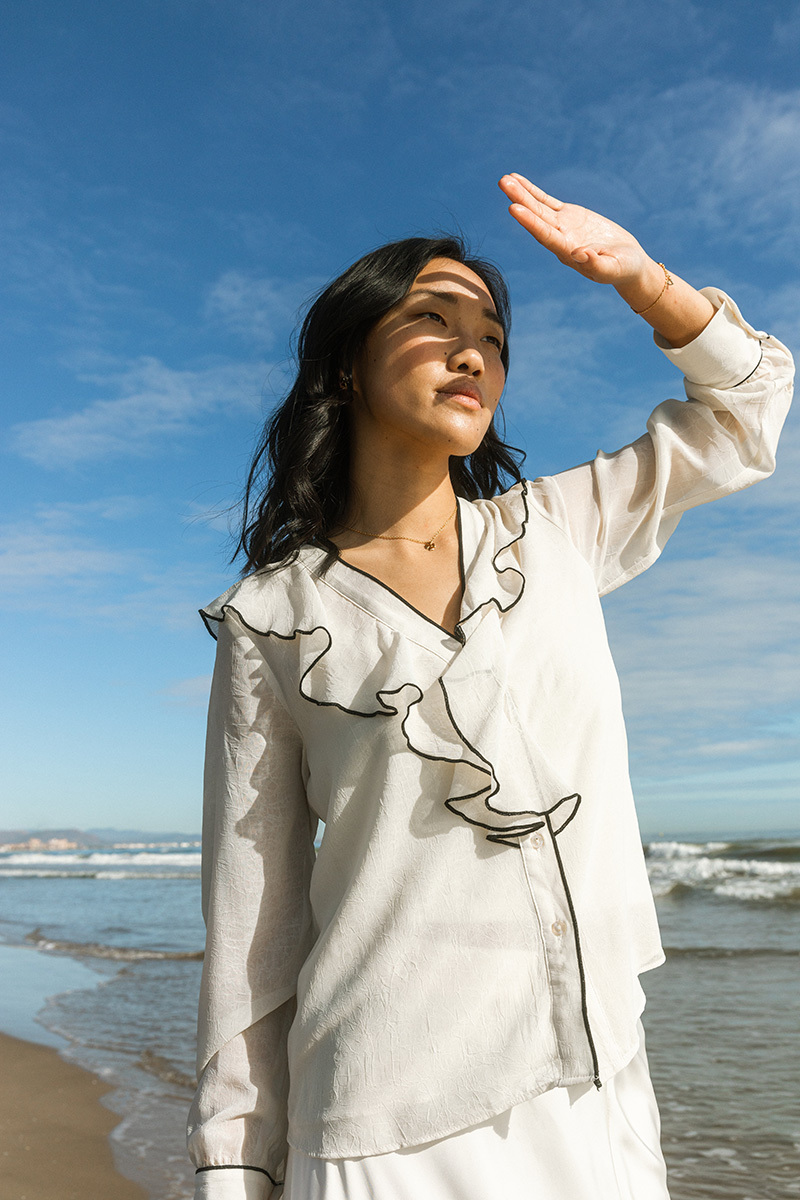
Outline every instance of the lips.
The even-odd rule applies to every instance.
[[[479,387],[475,384],[464,381],[456,381],[439,389],[439,393],[456,397],[465,397],[472,400],[482,407],[484,403],[483,395]]]

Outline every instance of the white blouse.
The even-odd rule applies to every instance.
[[[640,573],[656,559],[684,510],[767,477],[791,395],[792,361],[784,345],[747,325],[724,292],[705,289],[718,312],[697,339],[677,351],[655,339],[685,375],[688,401],[666,400],[650,416],[648,433],[630,446],[554,477],[520,483],[495,500],[458,501],[463,601],[455,636],[424,616],[379,581],[339,559],[323,574],[324,551],[309,547],[289,566],[242,580],[202,612],[219,641],[209,714],[205,788],[203,895],[208,935],[200,1005],[197,1093],[190,1117],[190,1152],[198,1169],[198,1198],[263,1200],[280,1192],[288,1143],[311,1156],[346,1159],[414,1146],[465,1129],[553,1087],[608,1080],[635,1055],[643,995],[637,976],[663,959],[628,777],[626,741],[618,686],[598,598]],[[317,858],[312,845],[319,818],[326,824]]]

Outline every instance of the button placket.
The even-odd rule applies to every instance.
[[[583,1023],[580,969],[564,887],[551,835],[545,828],[521,839],[520,846],[540,920],[542,951],[545,957],[551,989],[551,1007],[553,1031],[563,1069],[572,1073],[579,1064],[574,1063],[574,1050],[583,1040]]]

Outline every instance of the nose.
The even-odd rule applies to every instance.
[[[485,365],[483,356],[475,345],[462,345],[453,351],[448,358],[448,366],[451,370],[478,378],[484,373]]]

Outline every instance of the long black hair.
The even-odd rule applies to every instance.
[[[267,420],[252,460],[243,497],[240,535],[232,559],[242,553],[246,560],[241,574],[290,561],[304,544],[326,547],[333,561],[337,550],[328,536],[344,518],[349,498],[349,390],[341,388],[341,376],[351,377],[354,361],[372,327],[407,294],[418,273],[433,259],[447,258],[465,265],[481,278],[490,293],[507,336],[510,325],[510,307],[507,287],[499,270],[489,262],[471,257],[461,237],[450,235],[432,238],[414,237],[383,245],[359,259],[318,294],[304,318],[297,341],[298,375],[289,393]],[[492,421],[478,449],[466,458],[452,457],[449,465],[455,493],[467,499],[492,496],[511,481],[519,481],[523,453],[504,443]],[[500,359],[508,372],[508,341],[506,336]]]

